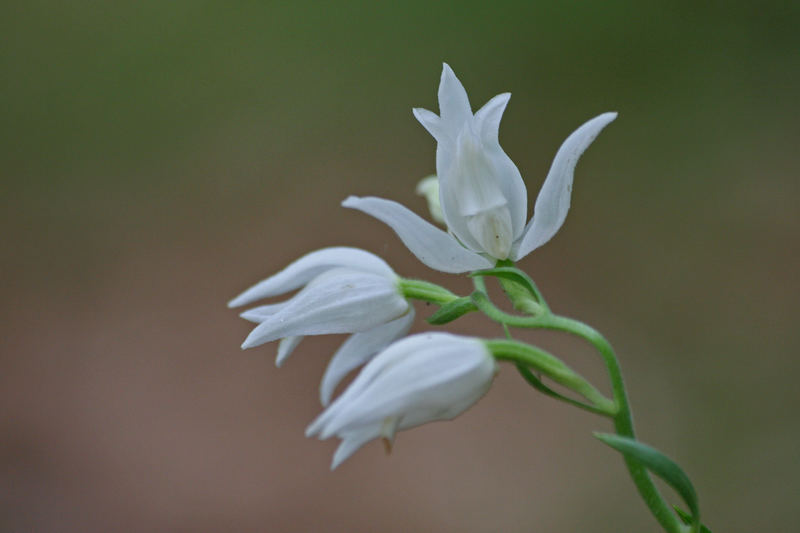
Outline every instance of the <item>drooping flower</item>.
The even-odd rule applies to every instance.
[[[395,342],[372,359],[367,364],[347,389],[307,428],[306,435],[326,439],[336,434],[342,441],[333,458],[332,469],[336,467],[365,443],[379,437],[391,444],[397,431],[414,427],[432,421],[452,419],[474,404],[488,390],[497,368],[495,360],[482,340],[443,333],[425,333],[410,336]]]
[[[303,287],[296,295],[286,301],[254,308],[242,313],[242,317],[257,324],[242,345],[243,350],[281,338],[276,361],[278,366],[290,355],[305,335],[354,333],[333,356],[321,384],[320,393],[323,405],[327,405],[337,384],[351,370],[362,364],[390,343],[408,332],[414,319],[414,309],[405,298],[398,285],[400,279],[382,259],[368,252],[354,248],[334,247],[312,252],[294,262],[278,273],[256,284],[229,302],[229,307],[236,307]]]
[[[496,96],[473,115],[465,89],[448,65],[444,64],[438,95],[440,116],[423,109],[414,109],[415,116],[437,141],[436,161],[441,209],[449,233],[439,230],[397,202],[373,197],[349,197],[342,203],[346,207],[358,209],[382,221],[391,227],[411,251],[426,265],[440,271],[457,273],[491,267],[498,260],[509,259],[517,261],[548,241],[563,224],[569,208],[574,169],[579,158],[606,125],[616,118],[616,112],[604,113],[586,122],[568,137],[557,153],[535,203],[533,218],[526,225],[527,205],[527,191],[517,168],[500,146],[498,136],[500,120],[510,97],[509,92]]]

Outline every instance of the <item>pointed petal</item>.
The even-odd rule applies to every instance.
[[[390,226],[397,234],[409,250],[423,263],[433,269],[450,273],[459,273],[492,267],[492,263],[478,254],[463,247],[451,236],[426,221],[400,204],[392,201],[374,197],[359,198],[351,196],[341,204],[345,207],[357,209],[378,219]]]
[[[518,260],[545,243],[556,233],[563,223],[569,210],[574,170],[578,159],[599,134],[602,129],[616,118],[617,112],[608,112],[600,115],[586,122],[568,137],[558,150],[546,179],[536,200],[533,218],[521,240],[513,259]]]
[[[421,108],[413,108],[412,111],[415,117],[432,136],[438,141],[446,134],[442,128],[440,117],[428,110]]]
[[[466,120],[471,119],[472,113],[467,94],[463,86],[447,63],[444,62],[438,92],[438,96],[442,126],[448,133],[453,139]]]
[[[504,151],[499,143],[499,127],[502,116],[510,98],[510,93],[504,93],[494,97],[481,108],[475,115],[475,126],[483,140],[484,148],[493,163],[494,173],[495,178],[507,201],[511,217],[513,230],[513,237],[516,241],[524,231],[527,217],[527,189],[518,169],[512,160]]]
[[[373,425],[359,430],[348,433],[343,439],[336,451],[333,458],[331,466],[331,470],[336,468],[367,442],[377,437],[378,433],[377,426]]]
[[[280,338],[301,335],[311,335],[360,332],[400,317],[408,311],[409,304],[400,293],[395,280],[390,280],[383,276],[346,268],[338,268],[322,274],[316,278],[282,307],[280,311],[265,318],[250,334],[242,345],[243,350]]]
[[[480,109],[475,114],[475,124],[481,137],[488,143],[499,143],[499,127],[502,116],[511,96],[511,93],[502,93],[492,98]]]
[[[280,302],[280,303],[264,305],[240,313],[240,317],[251,322],[260,323],[267,318],[273,315],[285,306],[287,302]]]
[[[289,336],[291,337],[286,337],[280,340],[278,348],[278,351],[275,363],[279,368],[282,364],[300,343],[304,337],[302,336]]]
[[[320,398],[323,406],[327,406],[338,383],[351,371],[364,363],[395,340],[407,334],[413,322],[415,314],[412,306],[407,314],[388,323],[376,327],[370,330],[354,334],[347,339],[332,357],[323,377],[320,387]]]
[[[295,261],[278,273],[260,282],[248,289],[228,303],[228,307],[236,307],[247,304],[260,299],[282,294],[296,289],[304,285],[323,272],[332,268],[345,266],[389,276],[394,276],[392,269],[381,259],[375,255],[360,249],[348,247],[331,247],[312,252]]]

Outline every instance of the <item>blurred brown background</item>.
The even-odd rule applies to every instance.
[[[790,531],[798,524],[798,406],[800,187],[799,173],[800,10],[797,2],[655,3],[448,3],[404,2],[400,8],[365,3],[61,2],[42,0],[0,6],[0,219],[3,228],[0,354],[0,530],[17,532],[154,531],[610,532],[657,531],[617,455],[591,438],[591,430],[609,430],[607,422],[541,397],[506,367],[485,399],[459,419],[401,433],[391,457],[372,442],[332,474],[327,467],[336,444],[305,439],[302,431],[319,411],[316,386],[339,337],[307,340],[280,371],[274,367],[275,344],[241,353],[248,326],[224,305],[237,292],[310,250],[333,244],[357,245],[381,254],[403,275],[433,279],[465,293],[467,281],[426,271],[383,224],[338,206],[348,194],[372,194],[400,201],[426,216],[424,202],[412,193],[418,179],[434,170],[434,142],[410,114],[413,105],[435,109],[441,61],[449,61],[466,86],[475,108],[503,90],[514,93],[501,128],[501,141],[527,181],[530,207],[559,143],[580,123],[606,110],[620,111],[578,165],[572,210],[558,237],[522,262],[558,312],[584,320],[604,332],[617,348],[628,382],[640,437],[677,459],[695,481],[706,521],[715,532]],[[599,361],[587,348],[559,337],[530,335],[597,380],[603,379]],[[500,332],[478,320],[466,320],[454,329],[492,337]]]

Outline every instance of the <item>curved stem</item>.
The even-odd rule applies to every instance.
[[[616,433],[624,437],[635,439],[632,416],[619,363],[609,342],[593,328],[576,320],[552,314],[537,288],[531,283],[533,294],[528,294],[514,283],[504,279],[500,280],[515,308],[532,316],[518,316],[503,312],[491,303],[488,297],[483,280],[479,277],[473,277],[476,291],[470,296],[476,307],[490,318],[503,324],[508,334],[507,327],[538,328],[561,331],[577,335],[591,344],[601,354],[608,372],[612,388],[614,400],[613,410],[609,409],[607,415],[612,417]],[[669,533],[687,533],[693,529],[682,524],[661,495],[645,466],[625,455],[624,460],[637,490],[660,525]],[[540,382],[532,372],[529,377],[521,372],[531,385],[539,389],[536,382]],[[514,268],[512,262],[498,262],[497,267]]]
[[[617,411],[613,418],[615,430],[618,435],[635,439],[632,416],[623,379],[618,361],[611,346],[605,338],[593,328],[576,320],[553,315],[547,315],[535,319],[536,327],[566,332],[580,336],[591,344],[601,355],[608,371]],[[682,533],[688,530],[678,519],[664,500],[644,466],[626,457],[625,463],[637,489],[653,515],[665,530],[671,533]]]

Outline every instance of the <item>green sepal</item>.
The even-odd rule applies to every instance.
[[[594,436],[612,448],[620,452],[627,457],[636,461],[662,479],[674,489],[682,498],[690,510],[689,524],[694,524],[694,530],[698,531],[699,521],[699,507],[695,490],[689,478],[677,464],[661,452],[652,447],[633,439],[617,435],[595,432]]]
[[[688,525],[692,525],[692,515],[677,506],[672,506],[684,524]],[[699,533],[712,533],[710,529],[701,523],[699,526]]]
[[[466,314],[478,310],[470,297],[466,296],[452,301],[444,305],[426,320],[430,325],[442,325],[450,322]]]

